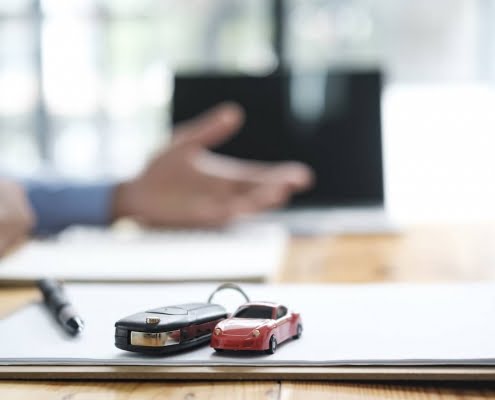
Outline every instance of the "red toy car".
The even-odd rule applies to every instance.
[[[302,323],[300,314],[290,311],[284,306],[279,304],[266,302],[251,302],[243,305],[230,317],[218,323],[215,328],[211,340],[211,345],[216,351],[227,350],[239,350],[264,351],[272,355],[276,350],[279,344],[291,338],[298,339],[302,333]]]

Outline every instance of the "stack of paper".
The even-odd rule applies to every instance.
[[[74,284],[67,287],[68,295],[86,322],[86,330],[79,337],[71,338],[57,325],[42,304],[33,304],[0,321],[0,365],[157,365],[180,366],[251,366],[256,367],[285,366],[289,367],[351,365],[393,366],[410,365],[462,365],[495,366],[495,284],[437,285],[286,285],[276,286],[247,284],[242,285],[252,300],[278,301],[301,313],[305,329],[300,340],[291,340],[280,346],[274,355],[251,353],[217,353],[207,346],[170,356],[156,357],[144,356],[119,350],[114,345],[114,324],[118,319],[133,313],[161,306],[206,300],[216,284],[144,284],[94,285]],[[228,308],[235,308],[243,299],[229,297]]]
[[[189,230],[155,231],[90,229],[79,228],[68,232],[53,240],[31,242],[9,257],[0,262],[0,281],[8,283],[30,281],[43,277],[51,277],[67,281],[183,281],[240,280],[263,281],[273,276],[282,262],[288,242],[288,233],[280,225],[261,223],[242,223],[220,230]]]

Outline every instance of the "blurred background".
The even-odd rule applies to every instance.
[[[379,65],[385,72],[382,111],[386,203],[388,212],[399,222],[412,223],[447,221],[463,222],[495,220],[495,16],[495,0],[292,0],[71,0],[1,0],[0,5],[0,169],[26,175],[55,174],[77,179],[90,179],[128,176],[138,170],[157,147],[167,142],[170,130],[170,111],[174,73],[188,71],[218,71],[258,75],[268,74],[284,66],[293,70],[312,68],[363,68]]]

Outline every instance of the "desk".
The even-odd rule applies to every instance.
[[[462,281],[495,279],[495,226],[487,226],[425,227],[413,228],[399,236],[358,236],[303,238],[293,239],[286,261],[277,278],[279,282],[405,282]],[[495,384],[390,384],[315,382],[233,382],[175,383],[141,382],[11,382],[0,382],[0,398],[7,399],[114,399],[139,399],[143,398],[196,400],[201,399],[284,399],[366,399],[399,397],[403,399],[445,399],[466,398],[473,399],[495,397]],[[7,313],[38,296],[36,289],[0,289],[0,316]]]

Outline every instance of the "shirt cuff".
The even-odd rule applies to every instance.
[[[71,225],[105,225],[110,223],[112,218],[111,211],[112,201],[115,185],[107,183],[91,184],[60,184],[33,182],[27,182],[26,187],[27,195],[36,216],[36,224],[32,234],[43,235],[56,233]]]

